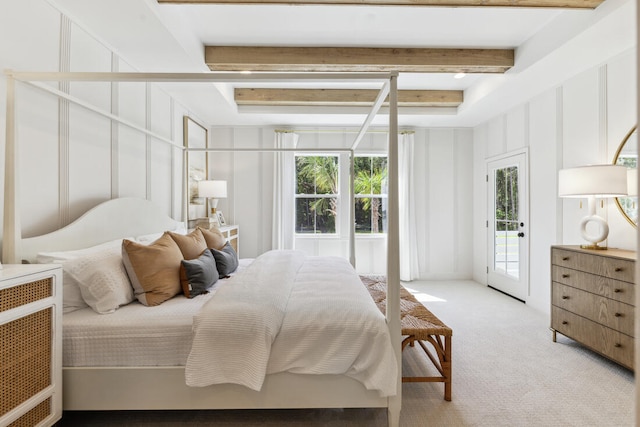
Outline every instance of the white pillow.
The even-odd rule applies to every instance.
[[[151,243],[162,237],[165,231],[170,231],[179,234],[186,235],[189,231],[183,222],[176,222],[176,227],[171,230],[164,230],[159,232],[136,236],[135,238],[131,238],[127,240],[129,240],[146,245]]]
[[[62,261],[75,259],[94,252],[113,247],[120,247],[123,239],[117,239],[90,247],[76,250],[64,251],[42,252],[38,253],[36,257],[36,262],[41,264],[56,263],[61,263]]]
[[[157,232],[159,233],[154,233],[138,236],[133,239],[128,239],[145,245],[149,245],[151,243],[152,243],[161,237],[165,233],[163,232]]]
[[[128,304],[134,300],[133,290],[122,261],[121,247],[116,246],[93,252],[79,258],[65,262],[68,275],[77,282],[83,299],[95,312],[102,314],[113,313],[118,307]]]
[[[67,313],[88,307],[82,296],[79,285],[76,279],[70,275],[68,271],[71,265],[70,261],[87,255],[92,253],[111,248],[120,248],[122,244],[122,239],[118,239],[87,248],[77,250],[65,251],[41,252],[36,255],[36,263],[58,263],[62,265],[63,271],[63,313]]]

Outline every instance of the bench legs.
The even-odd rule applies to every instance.
[[[451,345],[452,337],[449,335],[444,336],[438,335],[430,335],[424,340],[417,339],[414,335],[410,335],[403,340],[402,345],[402,351],[408,345],[412,347],[417,342],[431,361],[440,374],[440,376],[422,377],[402,377],[403,382],[444,382],[444,400],[451,401],[452,376],[451,373],[452,369],[451,360]],[[425,344],[425,340],[430,343],[435,351],[437,359]]]

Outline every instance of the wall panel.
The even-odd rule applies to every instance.
[[[550,292],[549,288],[550,278],[549,264],[550,246],[555,244],[557,223],[556,208],[560,202],[557,197],[556,145],[560,142],[556,140],[557,118],[555,112],[557,103],[556,90],[551,90],[529,101],[530,125],[529,176],[530,180],[529,203],[530,210],[528,230],[529,234],[530,256],[530,300],[527,302],[536,307],[548,307],[550,303]]]
[[[528,142],[526,133],[527,129],[527,122],[528,118],[526,114],[526,105],[520,105],[507,113],[505,117],[506,125],[506,139],[505,144],[506,148],[506,152],[510,152],[516,150],[526,147]]]
[[[429,242],[430,262],[432,269],[428,272],[428,276],[432,276],[442,272],[454,272],[455,247],[457,243],[453,239],[453,229],[456,224],[456,216],[454,198],[456,179],[453,175],[451,166],[454,159],[454,149],[453,144],[454,130],[430,130],[429,162],[428,167],[427,185],[429,186]]]

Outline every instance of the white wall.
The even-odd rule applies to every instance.
[[[583,244],[579,229],[579,221],[586,213],[586,202],[581,210],[577,199],[557,199],[557,171],[562,168],[591,164],[611,163],[616,149],[626,134],[636,123],[635,49],[626,52],[597,67],[585,71],[562,83],[559,87],[548,90],[525,103],[476,127],[474,131],[474,212],[486,212],[486,184],[484,176],[486,158],[506,153],[522,147],[529,148],[530,266],[530,292],[526,303],[549,313],[550,291],[549,252],[552,244]],[[636,250],[636,240],[633,228],[620,213],[613,201],[607,201],[603,210],[598,206],[598,214],[606,218],[611,226],[607,246]],[[474,249],[473,276],[476,281],[486,284],[487,240],[484,214],[483,219],[474,220]]]
[[[416,232],[419,242],[420,279],[470,279],[472,275],[472,229],[473,135],[471,129],[415,129],[415,154],[416,186],[419,190],[415,197],[419,220]],[[228,222],[240,225],[240,237],[241,257],[255,257],[271,248],[273,153],[220,152],[210,154],[210,178],[229,180],[229,198],[220,201],[219,206]],[[274,128],[245,127],[241,128],[214,127],[210,131],[212,148],[270,148],[274,146]],[[358,236],[356,240],[357,271],[364,274],[386,274],[386,239],[382,236]],[[338,226],[340,232],[335,236],[297,236],[294,247],[313,255],[327,254],[348,257],[348,223],[345,218]],[[299,134],[298,148],[339,148],[350,147],[355,136],[352,129],[307,129]],[[357,151],[375,154],[386,152],[386,132],[373,132],[366,134]]]
[[[50,232],[74,220],[92,206],[114,197],[142,197],[153,201],[170,216],[181,219],[183,211],[183,172],[182,150],[165,143],[158,143],[158,138],[171,140],[182,146],[182,116],[190,112],[173,99],[158,85],[141,83],[72,82],[60,86],[60,90],[149,130],[159,137],[150,136],[121,124],[112,124],[110,120],[73,103],[59,102],[55,96],[21,83],[17,83],[17,140],[19,147],[19,183],[22,230],[24,237]],[[0,69],[13,69],[17,71],[135,71],[108,47],[42,0],[28,0],[12,5],[11,12],[0,16],[0,27],[13,37],[0,39]],[[0,77],[0,128],[5,129],[6,95],[6,77],[3,73]],[[5,131],[0,133],[0,159],[4,167]],[[57,89],[58,83],[48,83]]]

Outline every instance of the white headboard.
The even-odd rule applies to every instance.
[[[119,198],[107,201],[94,207],[70,224],[58,230],[44,235],[22,239],[19,252],[19,259],[34,262],[38,252],[49,251],[65,251],[85,248],[120,238],[130,237],[176,229],[181,223],[164,214],[158,206],[148,200],[137,198]]]

